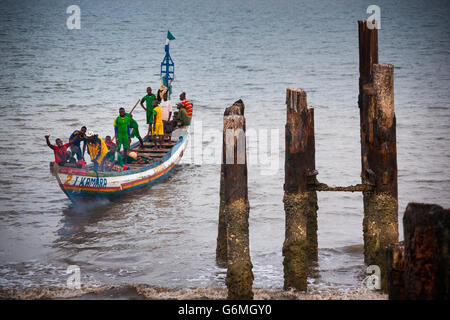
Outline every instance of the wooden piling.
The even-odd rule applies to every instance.
[[[390,300],[405,300],[405,287],[404,264],[404,242],[399,243],[391,244],[387,249],[387,257],[386,255],[387,263],[387,292]]]
[[[359,41],[359,69],[360,73],[359,82],[359,106],[361,109],[363,87],[366,85],[371,83],[373,79],[373,65],[378,63],[378,29],[369,29],[367,26],[367,21],[363,20],[364,21],[358,21]]]
[[[222,156],[221,172],[220,181],[220,196],[219,213],[218,232],[216,252],[216,260],[218,265],[222,267],[226,267],[227,263],[227,232],[226,221],[225,204],[225,200],[224,173],[224,166],[226,162],[226,153],[224,148]],[[241,100],[240,100],[225,110],[224,116],[239,115],[244,116],[244,106]],[[223,140],[223,145],[225,149],[226,132],[224,127]]]
[[[407,207],[403,220],[404,227],[405,259],[405,293],[406,299],[415,300],[450,299],[450,255],[449,251],[450,239],[450,210],[434,204],[428,204],[410,203]]]
[[[287,119],[285,129],[285,164],[284,205],[286,218],[285,233],[285,240],[283,245],[284,285],[285,289],[293,288],[302,291],[306,291],[307,285],[308,266],[312,256],[317,256],[317,192],[308,190],[308,183],[315,177],[311,174],[315,171],[315,149],[314,126],[314,109],[307,106],[306,92],[300,89],[287,89],[286,97],[287,111]]]
[[[226,283],[228,290],[228,299],[253,299],[252,285],[253,281],[252,265],[249,250],[249,209],[247,179],[247,171],[245,126],[244,107],[242,100],[238,100],[230,107],[225,110],[224,117],[223,140],[223,210],[222,215],[225,215],[226,229],[227,267]]]
[[[398,214],[396,136],[396,123],[394,109],[393,65],[378,64],[378,58],[377,29],[368,29],[366,21],[359,21],[360,71],[359,87],[360,91],[358,101],[360,110],[362,179],[363,184],[374,185],[374,191],[363,191],[364,211],[363,227],[364,237],[364,256],[366,265],[379,265],[381,272],[381,288],[386,291],[386,252],[387,246],[398,241]]]
[[[373,101],[371,105],[371,100],[373,100],[373,90],[369,90],[373,82],[373,65],[378,63],[378,32],[377,28],[371,29],[368,28],[366,19],[362,21],[358,21],[359,43],[359,87],[358,106],[360,110],[360,126],[361,148],[361,175],[363,183],[370,183],[375,184],[373,180],[373,175],[368,163],[368,151],[371,141],[373,141],[372,124],[374,111],[372,110],[373,106]],[[364,199],[365,199],[369,193],[364,193]]]
[[[216,261],[219,267],[226,267],[227,261],[227,235],[226,220],[225,207],[224,200],[225,202],[224,193],[224,164],[221,165],[220,182],[220,199],[219,210],[218,229],[218,233],[216,251]]]

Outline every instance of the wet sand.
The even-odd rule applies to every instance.
[[[83,286],[79,289],[70,289],[62,287],[49,287],[16,288],[0,289],[0,299],[18,299],[22,300],[41,299],[95,300],[105,299],[114,300],[219,300],[226,299],[227,295],[227,290],[223,288],[173,288],[154,287],[142,284],[120,284],[116,285],[88,286]],[[386,300],[388,296],[378,291],[374,291],[366,288],[318,288],[310,285],[307,292],[300,292],[264,289],[254,289],[254,299],[257,300]]]

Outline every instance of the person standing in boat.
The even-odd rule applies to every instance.
[[[120,152],[122,146],[123,146],[124,152],[122,157],[126,160],[131,141],[130,128],[131,123],[130,118],[126,116],[124,108],[119,108],[119,115],[114,121],[115,136],[115,140],[117,145],[117,150]]]
[[[72,145],[74,143],[69,141],[69,143],[63,144],[62,140],[58,138],[55,141],[56,145],[52,145],[49,140],[50,135],[46,135],[45,137],[48,147],[52,149],[54,151],[55,161],[59,166],[64,166],[67,161],[67,151],[68,147]]]
[[[131,133],[130,138],[138,138],[141,148],[144,148],[144,144],[139,131],[138,126],[139,128],[137,121],[133,119],[133,117],[131,113],[126,113],[125,116],[130,118],[130,128],[132,129]]]
[[[152,135],[153,134],[155,149],[162,148],[162,142],[164,135],[164,127],[162,119],[162,114],[163,112],[160,106],[159,107],[157,101],[154,101],[154,122]],[[158,145],[158,141],[159,143],[159,148]]]
[[[169,100],[172,92],[172,87],[169,81],[166,80],[166,76],[164,75],[163,75],[160,82],[160,87],[158,90],[156,97],[159,102],[161,102],[165,93],[167,93],[169,98]]]
[[[182,92],[179,97],[181,103],[177,103],[177,107],[179,110],[177,119],[181,121],[183,126],[187,126],[190,125],[191,120],[193,112],[193,107],[190,101],[186,99],[186,93]]]
[[[166,136],[170,134],[172,130],[172,127],[170,122],[172,114],[172,110],[171,103],[168,99],[168,94],[169,93],[165,92],[159,105],[161,107],[162,111],[162,118],[164,130],[164,137],[166,140]]]
[[[82,126],[80,130],[75,130],[68,139],[74,143],[71,146],[72,153],[77,156],[77,160],[84,160],[84,156],[86,148],[86,137],[85,135],[87,130],[86,126]],[[81,149],[81,142],[83,142],[83,152]]]
[[[151,87],[147,87],[147,95],[144,96],[141,100],[140,104],[142,108],[146,111],[146,121],[149,126],[148,128],[148,132],[146,136],[146,137],[150,135],[151,135],[154,115],[153,117],[153,101],[156,100],[156,97],[153,93],[152,95],[152,91]],[[146,104],[146,108],[143,104],[145,100]]]
[[[108,148],[105,142],[99,136],[98,138],[98,134],[94,134],[91,130],[86,136],[87,146],[88,152],[94,165],[94,170],[97,171],[100,169],[101,172],[103,169],[103,161],[105,156],[108,152]]]

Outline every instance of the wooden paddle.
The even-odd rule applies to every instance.
[[[129,113],[131,114],[134,110],[140,101],[140,99],[138,99],[138,100],[132,109]]]

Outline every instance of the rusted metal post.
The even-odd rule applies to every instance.
[[[403,220],[404,227],[405,259],[405,287],[406,299],[414,300],[443,299],[448,300],[450,297],[450,255],[449,251],[450,241],[450,210],[437,205],[429,204],[410,203],[407,207]]]
[[[392,244],[387,248],[387,292],[390,300],[405,300],[405,288],[404,265],[404,242]]]
[[[228,290],[228,299],[253,299],[253,293],[252,288],[253,280],[252,265],[249,250],[249,209],[247,179],[246,145],[244,107],[242,100],[238,100],[230,107],[226,109],[224,114],[223,145],[223,211],[225,215],[226,224],[227,270],[226,283]]]
[[[300,89],[287,89],[286,99],[287,109],[287,118],[285,130],[286,147],[285,156],[285,165],[284,204],[286,218],[285,239],[283,246],[284,284],[285,289],[293,288],[304,292],[307,288],[307,277],[310,258],[317,255],[317,196],[316,191],[308,191],[308,183],[314,179],[313,174],[315,168],[314,109],[307,106],[306,92]]]
[[[381,288],[386,291],[386,250],[387,246],[398,241],[398,211],[397,188],[396,123],[394,107],[393,65],[378,64],[378,58],[377,29],[368,29],[366,21],[359,21],[360,69],[360,90],[359,99],[361,134],[362,183],[375,186],[373,191],[363,191],[364,211],[363,227],[364,237],[364,256],[366,265],[379,265],[381,272]]]

